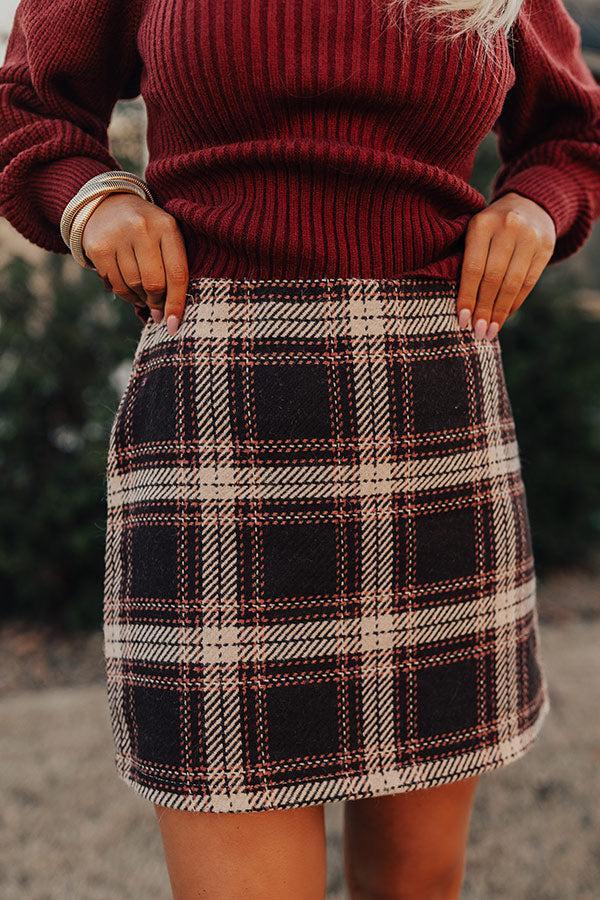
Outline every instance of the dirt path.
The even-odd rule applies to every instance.
[[[0,701],[0,788],[2,797],[0,839],[0,898],[11,900],[171,900],[154,816],[149,806],[118,779],[112,768],[112,747],[103,684],[84,687],[63,687],[9,694]],[[537,746],[523,759],[500,771],[484,776],[474,815],[465,900],[590,900],[598,896],[600,881],[600,722],[597,711],[600,706],[600,622],[579,622],[542,626],[543,650],[547,664],[553,708]],[[343,898],[340,869],[340,803],[327,808],[330,839],[330,900]]]

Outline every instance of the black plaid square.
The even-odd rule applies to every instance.
[[[422,489],[409,498],[399,494],[394,501],[394,547],[393,580],[395,604],[399,610],[411,606],[435,606],[481,599],[482,593],[495,591],[498,564],[498,550],[494,516],[495,508],[493,486],[479,481],[476,486],[468,482],[453,488]]]
[[[131,702],[131,712],[138,723],[136,754],[141,762],[145,762],[151,765],[161,765],[179,768],[182,764],[181,756],[183,743],[180,734],[181,712],[181,696],[176,686],[166,689],[159,686],[132,684],[130,688]]]
[[[328,462],[351,463],[357,461],[357,438],[349,340],[334,336],[328,339],[292,340],[265,338],[232,342],[231,351],[230,384],[233,440],[236,451],[236,463],[261,465],[298,464],[315,465]]]
[[[113,567],[119,579],[116,588],[122,600],[121,609],[134,621],[151,624],[177,624],[185,613],[186,625],[197,627],[201,625],[205,605],[202,600],[203,588],[203,539],[202,516],[197,503],[192,501],[175,505],[162,501],[138,501],[124,508],[118,544],[115,548],[118,556]]]
[[[198,435],[200,430],[196,397],[196,360],[191,342],[184,340],[182,348],[170,343],[158,353],[157,348],[138,345],[131,375],[115,417],[116,439],[119,445],[123,465],[163,467],[167,464],[186,462],[191,465],[198,461]]]
[[[246,811],[380,795],[439,784],[511,762],[532,746],[550,705],[539,649],[535,569],[519,452],[498,341],[480,341],[457,326],[457,283],[422,277],[387,279],[236,280],[202,277],[190,283],[184,321],[174,337],[151,319],[145,324],[111,431],[107,464],[107,515],[104,620],[107,685],[117,773],[137,791],[154,802],[187,810]]]
[[[239,621],[247,623],[280,623],[311,620],[317,613],[320,620],[360,616],[359,558],[360,554],[360,507],[356,502],[313,499],[309,501],[268,501],[239,503],[237,509],[239,560]]]
[[[429,509],[415,517],[416,569],[416,584],[425,585],[434,582],[457,581],[475,576],[477,572],[477,540],[476,511],[470,506],[455,505],[448,508],[440,507]]]
[[[196,686],[191,671],[184,679],[181,666],[167,663],[137,663],[128,670],[128,676],[123,686],[122,702],[129,721],[136,721],[137,727],[132,733],[129,753],[132,776],[147,789],[160,785],[161,790],[172,790],[181,785],[181,773],[186,772],[185,776],[190,790],[206,789],[206,760],[202,753],[206,743],[204,715],[204,695]],[[193,686],[184,693],[181,688],[184,682]]]
[[[394,454],[400,459],[449,456],[484,449],[489,416],[484,403],[484,373],[481,366],[481,352],[479,344],[466,332],[454,333],[446,331],[427,335],[416,332],[392,338],[388,343],[390,408]],[[506,389],[504,383],[498,397],[498,417],[505,414]]]
[[[241,702],[247,725],[243,737],[245,767],[248,786],[259,790],[262,782],[278,787],[327,779],[345,768],[344,760],[358,759],[362,729],[360,708],[361,660],[359,656],[317,657],[310,661],[292,659],[284,663],[270,663],[257,669],[249,669],[243,673]]]
[[[494,655],[497,636],[492,628],[484,631],[450,639],[438,638],[432,631],[431,640],[418,640],[412,653],[399,653],[396,666],[395,703],[396,727],[404,753],[422,764],[473,752],[497,740],[496,724],[497,710],[492,687],[496,676]],[[410,697],[411,701],[407,705],[405,697]]]
[[[125,548],[132,562],[130,594],[132,598],[165,600],[178,596],[179,591],[178,556],[179,528],[176,523],[168,524],[158,518],[154,523],[142,520],[140,524],[124,532],[123,538],[126,543]]]
[[[140,375],[139,390],[132,405],[131,422],[131,443],[137,445],[152,443],[166,443],[177,438],[176,376],[177,370],[171,363],[146,371]]]

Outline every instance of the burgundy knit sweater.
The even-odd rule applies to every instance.
[[[116,100],[142,94],[147,106],[149,163],[144,174],[157,202],[179,220],[186,243],[191,276],[252,277],[387,277],[418,273],[457,277],[468,219],[487,202],[469,183],[476,149],[487,132],[496,131],[502,162],[490,200],[513,190],[543,206],[555,221],[558,238],[552,262],[574,253],[585,242],[600,211],[600,90],[580,53],[580,31],[559,0],[526,0],[511,33],[497,38],[494,57],[477,61],[474,41],[437,42],[418,29],[413,14],[398,25],[386,17],[382,0],[21,0],[0,74],[0,212],[26,237],[48,250],[67,252],[57,226],[66,203],[86,180],[99,172],[121,167],[108,150],[107,127]]]

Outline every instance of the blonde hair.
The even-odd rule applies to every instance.
[[[416,20],[419,25],[424,26],[434,18],[440,16],[445,17],[447,27],[442,29],[442,37],[453,39],[468,35],[476,36],[485,50],[490,50],[497,35],[501,31],[508,32],[518,16],[523,0],[385,0],[389,14],[393,17],[405,14],[410,6],[414,6]]]

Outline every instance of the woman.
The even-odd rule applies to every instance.
[[[504,379],[498,332],[526,298],[546,266],[578,251],[600,212],[600,91],[581,57],[578,29],[559,0],[186,0],[20,1],[0,80],[0,210],[24,236],[48,250],[72,253],[132,307],[144,325],[109,438],[104,622],[108,693],[118,773],[157,812],[174,898],[319,898],[325,893],[324,801],[345,800],[346,870],[351,897],[454,898],[460,894],[471,805],[480,775],[523,756],[535,741],[550,705],[540,654],[530,529],[514,422]],[[144,180],[123,174],[107,147],[107,127],[115,101],[142,93],[147,106],[149,160]],[[477,146],[494,128],[502,158],[489,205],[468,183]]]

